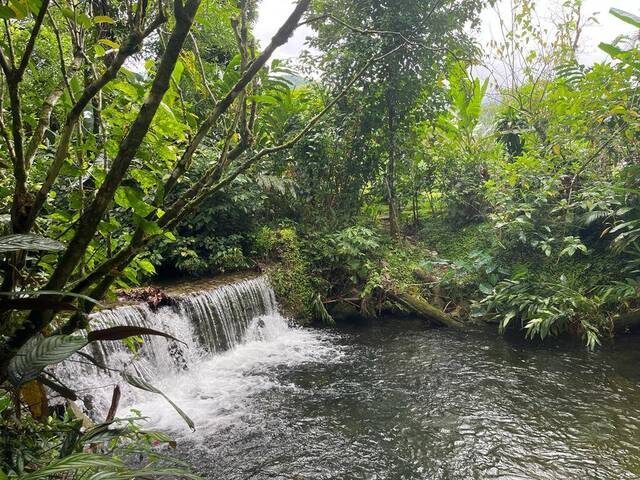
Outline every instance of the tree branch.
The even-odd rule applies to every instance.
[[[93,236],[108,206],[112,200],[148,130],[169,86],[172,74],[186,38],[193,23],[196,12],[200,4],[200,0],[189,0],[186,5],[175,12],[176,23],[167,44],[149,93],[130,129],[120,144],[119,150],[105,179],[92,202],[79,220],[77,229],[64,254],[48,283],[46,288],[56,290],[63,287],[71,276]]]
[[[401,45],[386,53],[375,57],[367,62],[336,97],[326,105],[324,109],[313,117],[301,131],[290,140],[278,146],[265,149],[243,162],[234,172],[216,183],[207,173],[168,209],[160,220],[159,225],[165,229],[170,229],[176,226],[189,214],[208,196],[232,182],[240,174],[260,159],[270,154],[292,147],[296,143],[318,123],[321,118],[339,102],[365,73],[372,64],[394,54],[405,46]],[[75,284],[72,292],[81,293],[85,291],[93,284],[98,284],[91,293],[92,298],[100,298],[119,274],[135,257],[139,251],[149,244],[156,236],[145,236],[142,229],[138,229],[129,244],[121,249],[118,253],[105,261],[90,274]],[[237,158],[241,153],[234,149],[227,156]],[[181,201],[186,198],[192,198],[192,201]],[[217,167],[212,167],[209,172],[214,172]]]
[[[68,150],[74,127],[87,106],[98,93],[110,82],[115,78],[125,61],[132,55],[138,52],[145,37],[151,34],[150,27],[157,28],[166,21],[165,13],[161,12],[152,24],[144,33],[132,32],[125,43],[121,46],[112,62],[102,75],[93,82],[86,86],[81,96],[74,105],[68,114],[63,127],[53,160],[47,172],[46,177],[34,199],[33,205],[30,210],[27,226],[30,230],[33,225],[47,199],[49,192],[53,186],[68,155]]]
[[[20,62],[16,70],[17,77],[21,80],[29,61],[34,48],[36,40],[41,28],[46,15],[50,0],[43,0],[40,9],[36,18],[34,26],[32,27],[31,34],[24,51]]]

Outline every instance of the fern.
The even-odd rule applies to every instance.
[[[575,87],[585,78],[586,70],[585,66],[577,63],[578,62],[570,62],[572,63],[563,64],[557,67],[556,68],[556,73],[558,77],[566,82],[570,87]]]

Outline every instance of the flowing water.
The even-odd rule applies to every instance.
[[[192,433],[161,397],[129,390],[121,414],[133,406],[152,418],[150,426],[170,431],[179,443],[175,454],[189,463],[207,479],[640,479],[640,337],[623,337],[591,354],[578,344],[556,342],[534,345],[515,338],[498,337],[492,329],[460,332],[428,329],[421,323],[395,318],[365,326],[331,330],[295,329],[278,313],[271,290],[263,278],[180,299],[176,308],[150,312],[143,308],[102,314],[99,320],[112,323],[137,318],[141,324],[166,328],[186,342],[186,346],[160,338],[144,345],[137,372],[161,388],[196,422],[197,431]],[[114,346],[102,356],[127,366],[126,351]],[[108,379],[87,374],[87,385]],[[94,387],[95,401],[101,405],[109,395],[100,395]]]

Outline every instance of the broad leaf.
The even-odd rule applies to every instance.
[[[92,21],[96,24],[105,23],[110,24],[114,24],[116,23],[114,19],[108,16],[100,15],[99,16],[95,16]]]
[[[19,386],[29,381],[37,378],[42,370],[47,366],[59,363],[88,344],[87,339],[81,336],[67,335],[57,335],[49,337],[39,335],[34,337],[22,347],[9,363],[8,368],[8,377],[12,384]]]
[[[617,8],[610,8],[610,14],[635,27],[640,29],[640,17],[628,12],[622,10]]]
[[[614,58],[624,54],[624,51],[614,45],[602,42],[599,44],[599,48]]]
[[[6,6],[2,5],[0,5],[0,19],[5,19],[5,20],[13,18],[16,16],[14,11],[10,8]]]
[[[0,237],[0,253],[19,251],[23,250],[34,251],[60,251],[65,249],[64,244],[52,239],[32,234],[14,234],[11,235]]]
[[[23,400],[29,409],[32,415],[35,419],[42,420],[46,419],[48,415],[48,410],[49,406],[46,392],[42,383],[36,379],[23,385],[20,389],[20,393]]]

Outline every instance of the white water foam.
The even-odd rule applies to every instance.
[[[56,371],[56,375],[78,391],[94,417],[98,419],[104,416],[110,405],[113,388],[117,383],[123,391],[118,416],[127,416],[132,408],[149,418],[148,427],[172,432],[177,438],[201,439],[217,430],[242,422],[251,422],[250,400],[253,395],[275,388],[293,388],[277,381],[277,369],[319,362],[324,363],[337,361],[341,356],[341,350],[334,346],[328,333],[292,326],[278,311],[273,291],[265,277],[229,284],[210,291],[186,295],[177,299],[177,305],[152,311],[145,305],[125,307],[98,313],[92,319],[92,328],[105,328],[115,325],[137,325],[161,330],[181,340],[185,344],[157,336],[145,337],[145,342],[135,355],[121,342],[109,342],[94,346],[88,353],[110,368],[122,370],[143,378],[166,394],[195,422],[197,431],[193,434],[179,415],[162,397],[127,385],[118,374],[98,370],[81,359],[61,365]]]
[[[196,425],[196,434],[192,435],[182,419],[166,401],[157,395],[145,394],[137,396],[141,400],[133,407],[150,417],[150,427],[172,432],[178,438],[201,439],[217,430],[244,423],[251,423],[250,401],[252,396],[269,389],[294,388],[278,381],[274,372],[279,368],[290,368],[308,363],[325,363],[337,361],[341,355],[340,350],[331,344],[329,336],[322,332],[288,326],[287,320],[278,314],[255,317],[246,332],[243,341],[232,350],[205,358],[184,372],[165,377],[157,385],[190,416]]]

